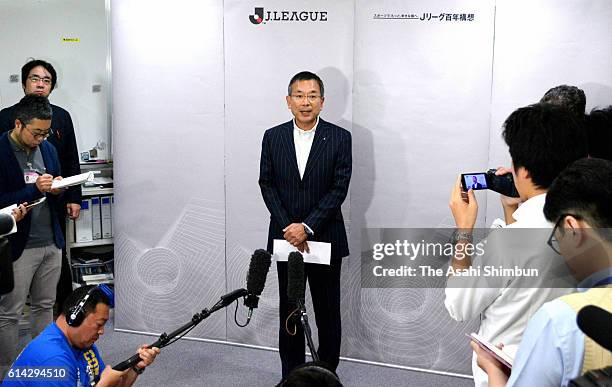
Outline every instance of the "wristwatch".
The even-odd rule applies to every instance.
[[[460,241],[466,241],[471,244],[473,240],[473,236],[471,231],[465,231],[455,230],[453,234],[452,233],[451,242],[452,244],[456,244]]]
[[[132,368],[136,373],[137,375],[141,375],[145,370],[145,368],[138,368],[135,366],[132,367]]]
[[[304,224],[304,230],[307,235],[308,238],[312,237],[314,235],[312,231],[307,227]]]

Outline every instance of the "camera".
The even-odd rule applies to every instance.
[[[461,183],[464,191],[468,191],[469,189],[476,190],[481,190],[488,189],[509,197],[519,197],[519,194],[514,184],[513,178],[511,172],[503,175],[495,175],[496,169],[490,169],[486,172],[466,173],[461,174]]]

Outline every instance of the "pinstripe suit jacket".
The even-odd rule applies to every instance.
[[[284,239],[282,229],[292,223],[306,223],[315,233],[309,240],[332,243],[332,260],[349,255],[347,238],[341,209],[341,205],[347,195],[352,169],[351,134],[346,130],[320,119],[319,121],[303,177],[300,179],[293,137],[293,120],[267,130],[263,136],[260,166],[259,183],[264,201],[271,214],[267,250],[272,252],[273,239]]]

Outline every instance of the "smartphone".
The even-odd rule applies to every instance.
[[[475,173],[465,173],[461,174],[461,180],[463,191],[467,192],[469,189],[476,190],[481,190],[488,189],[489,186],[486,172],[479,172]]]
[[[28,210],[37,205],[45,201],[46,199],[46,197],[42,197],[29,203],[25,206],[27,210]]]
[[[520,196],[514,184],[512,173],[508,173],[503,175],[496,175],[496,169],[490,169],[486,172],[466,173],[461,174],[462,189],[466,192],[470,189],[475,190],[479,190],[488,189],[509,197],[519,198]]]

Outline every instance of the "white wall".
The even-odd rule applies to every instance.
[[[0,107],[4,108],[18,102],[23,96],[21,81],[21,68],[30,58],[43,59],[51,63],[57,71],[58,81],[55,88],[49,98],[51,102],[64,108],[70,112],[73,119],[79,152],[91,149],[99,142],[105,142],[105,149],[100,151],[98,156],[104,159],[109,156],[110,129],[108,109],[108,96],[107,57],[109,38],[107,32],[105,0],[42,0],[0,0],[0,53]],[[18,83],[9,83],[10,74],[19,74]],[[92,85],[101,85],[101,92],[92,92]],[[79,42],[64,42],[63,38],[78,38]]]

